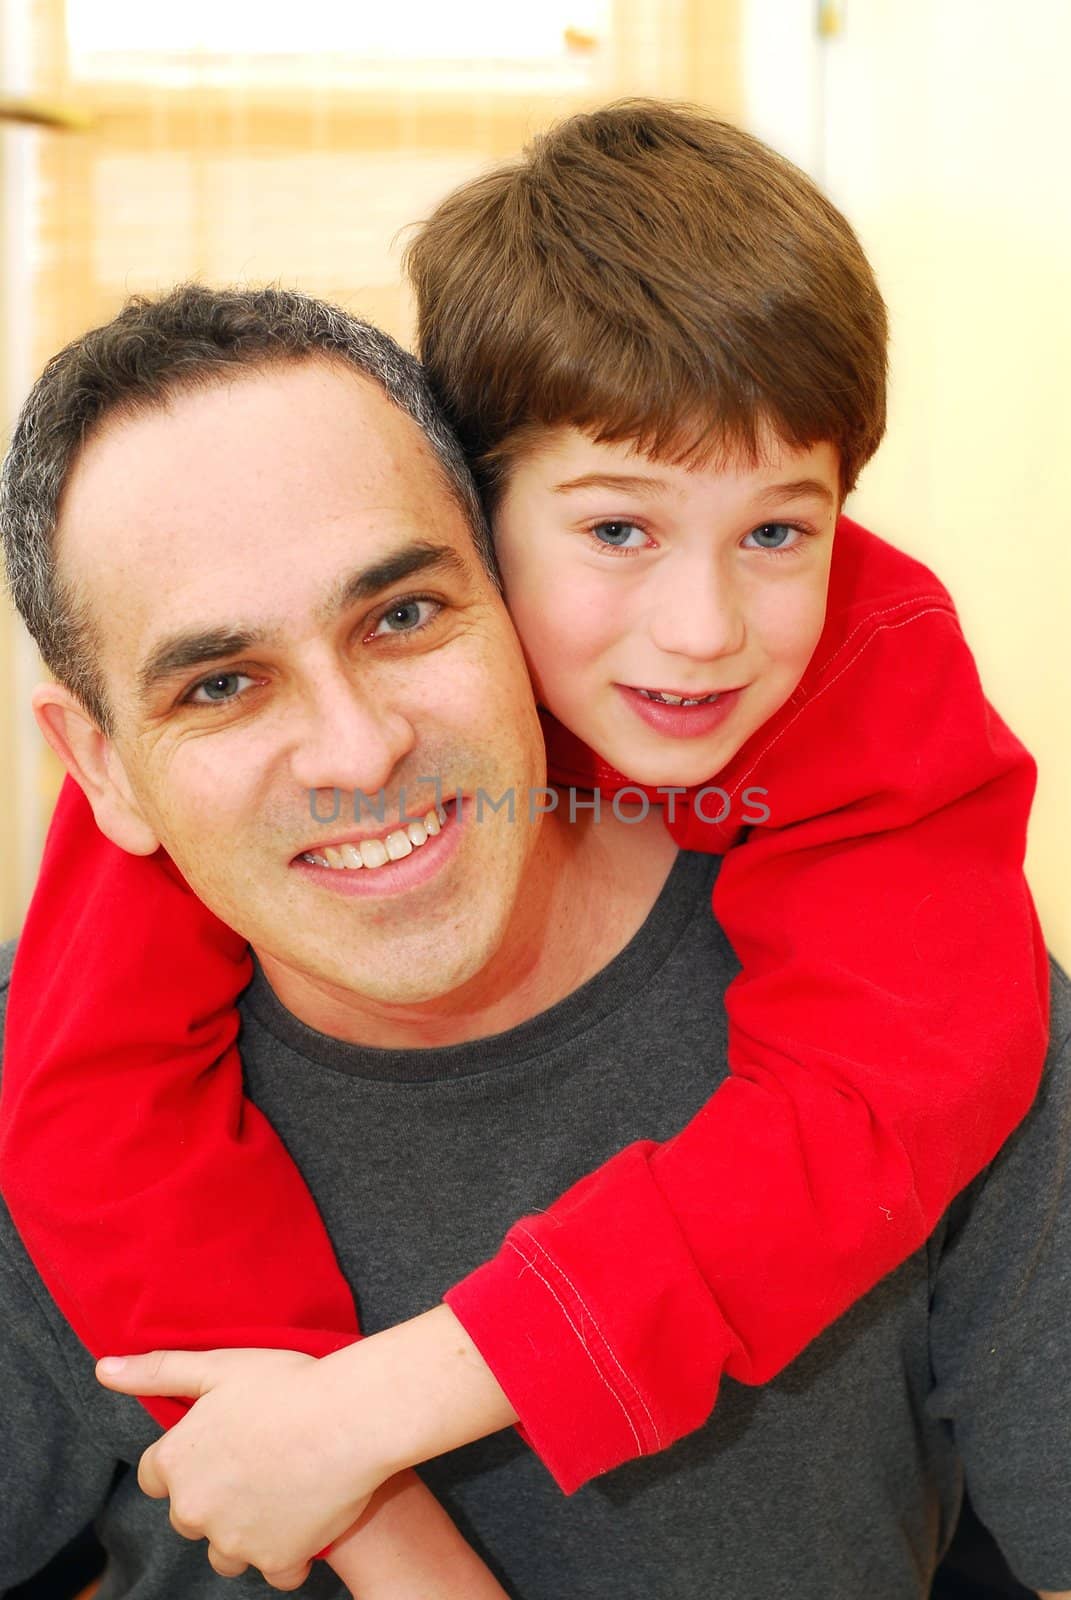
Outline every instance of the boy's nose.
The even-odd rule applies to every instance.
[[[738,653],[744,646],[746,635],[744,614],[733,583],[712,564],[684,563],[674,574],[667,571],[665,582],[660,588],[651,617],[652,640],[662,652],[700,661],[718,659]]]

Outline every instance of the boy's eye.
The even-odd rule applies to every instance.
[[[370,637],[409,633],[416,631],[427,625],[442,608],[440,603],[426,598],[414,597],[393,605],[379,619]]]
[[[254,680],[248,675],[234,671],[218,673],[200,681],[187,696],[189,703],[198,705],[221,704],[238,697],[244,690],[237,688],[240,683],[253,684]]]
[[[744,542],[745,547],[756,548],[775,551],[790,547],[802,537],[801,530],[791,525],[780,523],[767,523],[753,530],[746,538]],[[749,541],[755,542],[749,545]]]
[[[612,548],[638,548],[645,542],[646,535],[643,529],[630,522],[618,520],[610,520],[594,524],[589,531],[599,543]]]

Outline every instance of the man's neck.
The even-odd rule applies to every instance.
[[[556,813],[546,817],[503,941],[482,970],[458,990],[417,1005],[393,1007],[301,982],[265,959],[264,971],[282,1003],[309,1026],[338,1039],[379,1048],[432,1048],[466,1042],[510,1029],[557,1003],[605,967],[635,935],[657,900],[678,852],[655,807],[645,819],[623,822],[606,811],[597,825],[589,817],[571,824]]]

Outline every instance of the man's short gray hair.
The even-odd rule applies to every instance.
[[[75,694],[105,733],[112,727],[97,654],[95,628],[84,597],[56,571],[55,534],[60,502],[69,474],[86,441],[108,416],[129,415],[163,405],[173,394],[223,380],[241,366],[254,370],[320,356],[345,363],[377,383],[389,400],[418,424],[442,470],[446,484],[468,520],[480,558],[497,583],[493,549],[480,501],[460,448],[432,398],[419,363],[386,334],[337,307],[300,293],[275,287],[215,289],[187,283],[160,297],[134,297],[112,321],[83,335],[51,359],[22,407],[0,477],[0,528],[11,595],[52,674]]]

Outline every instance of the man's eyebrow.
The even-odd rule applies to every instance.
[[[277,624],[267,628],[249,626],[223,627],[188,630],[164,637],[152,650],[138,672],[137,683],[140,697],[146,700],[161,683],[195,668],[246,654],[277,642],[281,631]],[[316,612],[319,622],[329,622],[352,604],[372,598],[394,584],[420,572],[435,571],[466,575],[469,569],[461,556],[452,546],[415,541],[378,562],[358,570],[339,581]]]
[[[582,475],[555,485],[553,492],[564,493],[592,487],[624,492],[640,490],[645,490],[656,493],[665,493],[668,487],[664,480],[639,474],[612,474],[596,472]]]
[[[468,564],[453,546],[415,541],[372,565],[355,572],[343,579],[334,587],[317,612],[320,622],[328,621],[354,603],[371,599],[389,587],[421,572],[436,572],[462,577],[470,573]]]
[[[216,628],[183,632],[168,636],[156,645],[138,671],[137,682],[139,697],[144,700],[163,682],[195,667],[244,654],[256,646],[272,642],[276,634],[243,630]]]

